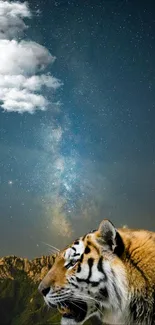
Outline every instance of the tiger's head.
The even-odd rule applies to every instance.
[[[111,222],[107,220],[103,220],[98,229],[99,230],[92,231],[84,236],[79,238],[66,248],[58,253],[52,267],[39,285],[39,291],[43,294],[46,304],[51,307],[56,307],[62,315],[61,324],[64,325],[71,325],[82,324],[89,318],[96,314],[99,318],[108,317],[109,313],[120,313],[125,307],[127,300],[127,277],[123,263],[120,258],[124,250],[124,245],[121,237]]]

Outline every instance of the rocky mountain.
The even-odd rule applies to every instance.
[[[54,257],[54,256],[50,255],[52,256],[44,256],[31,260],[26,259],[28,258],[21,258],[14,256],[9,256],[1,258],[0,259],[0,280],[3,279],[9,279],[13,280],[23,271],[28,278],[28,279],[33,281],[35,283],[39,282],[41,280],[51,267],[53,263]]]
[[[53,260],[53,256],[44,256],[31,260],[23,258],[19,258],[15,256],[8,256],[0,259],[0,325],[44,325],[59,323],[60,318],[58,312],[54,310],[48,310],[44,303],[43,299],[37,290],[38,284],[48,270],[52,266]]]
[[[45,306],[42,296],[38,292],[38,285],[40,281],[51,267],[53,262],[54,256],[44,256],[31,260],[23,258],[19,258],[15,256],[8,256],[0,259],[0,325],[45,325],[60,324],[60,316],[57,310],[53,309],[48,310],[47,306]],[[96,324],[98,323],[93,321],[88,324]]]

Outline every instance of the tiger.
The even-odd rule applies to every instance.
[[[43,295],[45,302],[49,307],[58,309],[61,315],[61,325],[71,325],[82,324],[87,320],[93,316],[97,316],[102,324],[116,324],[129,325],[133,324],[144,325],[151,325],[155,324],[155,232],[144,230],[124,228],[116,229],[112,222],[105,218],[100,224],[97,230],[94,230],[75,240],[72,244],[61,250],[55,256],[54,263],[39,285],[39,292]]]

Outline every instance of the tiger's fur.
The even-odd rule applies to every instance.
[[[120,324],[129,325],[133,324],[140,325],[151,325],[155,324],[155,233],[149,231],[141,230],[120,229],[116,230],[112,223],[104,219],[97,230],[89,233],[75,241],[69,246],[57,254],[54,265],[45,277],[40,284],[39,289],[44,295],[44,299],[49,306],[59,306],[62,313],[62,325],[69,325],[83,324],[87,319],[93,315],[97,315],[103,324]],[[75,304],[79,309],[74,307]]]

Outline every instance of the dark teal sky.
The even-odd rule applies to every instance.
[[[0,111],[0,226],[1,231],[0,246],[0,255],[14,254],[31,257],[49,252],[43,241],[60,247],[72,238],[93,228],[104,218],[109,218],[118,226],[124,225],[155,230],[155,8],[154,1],[91,1],[50,1],[27,1],[33,16],[29,23],[29,28],[22,37],[26,40],[32,40],[44,46],[56,57],[56,61],[48,70],[53,76],[61,80],[64,85],[56,91],[55,100],[62,102],[60,108],[49,107],[46,111],[36,111],[35,114]],[[43,94],[51,101],[53,97],[50,89],[42,89]]]

